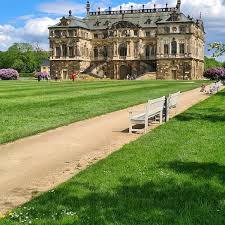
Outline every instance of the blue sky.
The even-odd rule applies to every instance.
[[[72,9],[74,15],[79,16],[85,16],[85,0],[2,0],[1,3],[0,26],[0,50],[6,50],[12,43],[24,41],[31,42],[38,42],[43,48],[48,49],[48,31],[47,27],[56,23],[62,15],[68,14],[68,10]],[[205,24],[206,32],[206,42],[207,44],[214,41],[220,41],[225,43],[225,0],[182,0],[182,10],[186,15],[190,15],[197,19],[201,13]],[[92,10],[96,10],[100,6],[102,9],[110,7],[118,8],[121,4],[124,9],[129,8],[131,4],[136,8],[141,7],[143,3],[148,7],[152,7],[154,3],[159,7],[165,6],[167,2],[171,7],[176,5],[176,0],[145,0],[141,1],[117,0],[101,0],[97,2],[93,0],[90,0]],[[209,55],[209,54],[206,50],[206,54]]]

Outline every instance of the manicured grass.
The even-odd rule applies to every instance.
[[[118,110],[133,105],[147,101],[150,98],[158,97],[178,90],[185,91],[199,86],[202,82],[198,82],[164,81],[107,81],[85,82],[71,83],[73,82],[50,82],[24,81],[0,81],[0,144],[15,140],[27,136],[53,128],[106,113]]]
[[[57,188],[36,198],[15,211],[11,218],[1,221],[0,225],[16,225],[21,224],[23,219],[27,225],[31,220],[31,224],[41,225],[130,225],[225,225],[225,149],[224,145],[225,135],[225,91],[224,91],[201,103],[137,140],[127,145],[107,158],[90,167]]]

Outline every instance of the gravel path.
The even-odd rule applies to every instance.
[[[79,122],[37,135],[29,137],[4,145],[0,145],[0,212],[5,212],[29,200],[34,196],[41,192],[46,191],[65,181],[84,168],[98,160],[103,158],[122,147],[123,145],[140,137],[143,134],[128,134],[128,109],[124,109],[116,112]],[[181,113],[193,105],[209,97],[201,92],[199,88],[181,94],[180,102],[178,106],[177,112]],[[136,109],[141,109],[145,105],[140,105],[131,108]],[[152,130],[155,126],[151,126]]]

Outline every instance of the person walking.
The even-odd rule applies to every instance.
[[[40,82],[42,78],[40,73],[39,75],[38,73],[38,77],[36,78],[38,78],[38,82]]]
[[[76,78],[76,73],[73,73],[71,76],[72,81],[74,82]]]

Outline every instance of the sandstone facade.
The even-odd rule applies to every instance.
[[[180,9],[181,4],[180,0],[178,0],[176,7],[169,8],[168,6],[161,8],[145,9],[144,4],[142,9],[135,9],[125,10],[121,9],[116,11],[111,10],[105,11],[90,12],[90,5],[88,1],[86,6],[87,12],[86,18],[80,19],[73,16],[71,10],[68,17],[63,17],[58,24],[49,28],[51,76],[57,76],[67,80],[72,73],[79,71],[91,74],[100,77],[108,77],[114,79],[126,79],[128,74],[137,77],[147,73],[155,72],[156,79],[201,79],[203,75],[204,65],[204,27],[201,19],[196,20],[183,14]]]

